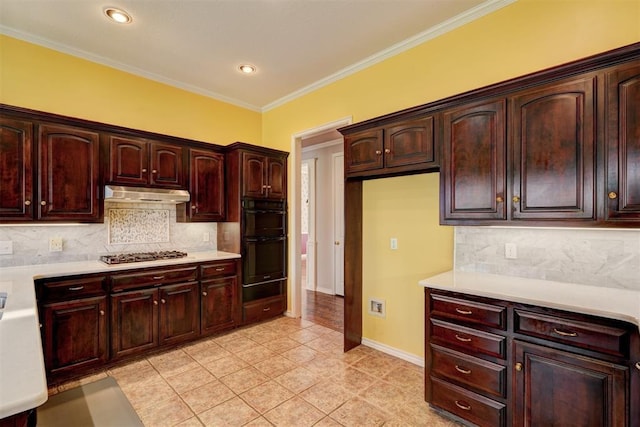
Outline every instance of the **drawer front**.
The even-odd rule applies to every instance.
[[[271,298],[261,300],[246,304],[243,307],[243,319],[245,323],[250,323],[262,320],[282,314],[284,312],[286,303],[285,299],[282,295],[281,297]]]
[[[431,345],[431,370],[432,374],[450,381],[471,387],[479,391],[487,393],[499,397],[506,397],[506,367],[435,345]]]
[[[106,276],[81,278],[56,282],[41,282],[39,292],[39,298],[44,301],[50,301],[71,300],[75,299],[102,295],[106,294],[105,286]]]
[[[237,272],[236,261],[224,261],[222,262],[218,262],[207,264],[200,266],[201,276],[202,279],[221,277],[228,276],[235,276]]]
[[[192,281],[197,280],[197,266],[190,266],[192,267],[138,271],[132,273],[111,275],[111,285],[112,291],[116,292],[128,289],[156,286],[172,283]]]
[[[479,353],[503,359],[506,357],[506,338],[502,336],[497,335],[449,323],[435,319],[431,319],[431,341],[438,344],[442,344],[448,347],[452,346],[466,353],[473,354]]]
[[[437,317],[449,319],[454,319],[461,322],[480,325],[505,330],[506,328],[506,307],[488,304],[457,298],[450,297],[437,294],[431,294],[431,315]]]
[[[629,347],[629,332],[624,329],[587,322],[566,319],[561,317],[547,315],[516,309],[514,313],[514,332],[530,336],[542,338],[565,344],[622,357],[628,357]]]
[[[506,406],[503,404],[451,384],[432,377],[432,399],[431,404],[449,412],[482,427],[487,426],[506,426]]]

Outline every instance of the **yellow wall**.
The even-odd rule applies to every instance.
[[[263,119],[263,140],[276,148],[290,150],[291,135],[348,116],[357,122],[405,108],[425,103],[601,52],[640,41],[640,2],[636,0],[520,0],[511,5],[387,60],[265,113]],[[423,358],[423,321],[422,294],[416,283],[419,278],[452,268],[452,229],[437,226],[437,174],[369,181],[364,185],[363,322],[363,337]],[[384,320],[366,314],[367,297],[386,298],[388,314]],[[399,237],[399,250],[393,253],[389,250],[389,237]]]
[[[68,55],[5,36],[0,36],[0,103],[122,126],[224,145],[237,141],[262,144],[261,135],[262,118],[260,113],[215,100]]]

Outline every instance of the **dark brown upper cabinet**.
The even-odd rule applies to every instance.
[[[348,177],[385,175],[426,169],[437,166],[437,152],[435,144],[435,116],[427,116],[390,123],[384,126],[349,133],[345,133],[345,172]]]
[[[183,150],[182,146],[162,142],[115,135],[108,135],[109,152],[108,183],[135,186],[146,186],[168,188],[185,188],[183,170]]]
[[[595,220],[595,198],[596,154],[594,140],[596,133],[595,75],[591,74],[519,92],[509,98],[511,108],[508,126],[510,130],[512,160],[511,219],[518,220]]]
[[[50,124],[40,124],[38,133],[37,154],[38,158],[39,196],[36,200],[37,219],[88,222],[102,221],[102,207],[99,201],[99,133],[80,128]]]
[[[248,152],[242,152],[242,167],[243,171],[242,182],[242,196],[253,198],[282,199],[286,199],[286,159],[278,156],[271,156]]]
[[[178,207],[178,221],[203,222],[213,222],[225,220],[225,190],[224,167],[224,155],[211,151],[195,149],[189,149],[189,167],[190,175],[189,182],[190,202],[185,204],[184,212],[180,212],[181,207]]]
[[[0,220],[4,221],[21,220],[29,220],[33,218],[34,197],[33,192],[33,163],[32,159],[33,139],[33,122],[0,117]]]
[[[443,221],[475,219],[505,220],[507,215],[505,199],[506,195],[506,100],[501,99],[447,110],[443,114],[443,144],[441,168],[441,213]]]
[[[636,60],[633,64],[619,67],[605,73],[606,107],[605,115],[606,175],[605,217],[608,222],[640,221],[640,62]]]

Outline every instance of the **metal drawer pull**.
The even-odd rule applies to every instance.
[[[265,312],[270,311],[270,307],[265,307],[267,308],[263,308],[264,313]]]
[[[460,314],[465,315],[469,315],[473,314],[471,310],[467,310],[458,308],[455,308],[455,311]]]
[[[165,278],[164,274],[163,276],[153,276],[153,279],[156,280],[161,280]]]
[[[571,337],[575,337],[579,335],[575,332],[569,332],[560,330],[556,328],[554,328],[553,331],[557,334],[562,336]]]
[[[455,338],[458,340],[464,342],[469,342],[473,339],[470,338],[462,337],[457,334],[456,333]]]
[[[462,401],[457,400],[453,403],[459,408],[466,411],[470,411],[471,410],[471,406],[467,403]]]
[[[471,374],[472,371],[468,369],[463,368],[457,365],[455,365],[455,369],[459,372],[463,374],[467,375]]]
[[[218,267],[220,268],[216,268],[215,271],[219,271],[218,272],[226,270],[225,269],[225,267]]]
[[[74,287],[69,287],[68,290],[71,291],[76,291],[83,290],[84,288],[84,286],[78,286]]]

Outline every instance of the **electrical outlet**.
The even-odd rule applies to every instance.
[[[209,242],[210,240],[210,236],[209,232],[204,232],[202,236],[202,241],[205,242]]]
[[[13,254],[13,242],[11,241],[0,241],[0,255],[8,255]]]
[[[385,300],[374,298],[369,298],[368,310],[368,314],[383,318],[386,317],[386,304]]]
[[[390,249],[393,250],[397,250],[398,248],[398,239],[394,237],[393,236],[390,240]]]
[[[505,258],[508,259],[517,259],[517,247],[515,243],[506,243],[505,246]]]
[[[52,252],[61,252],[63,249],[63,239],[60,237],[51,237],[49,240],[49,251]]]

